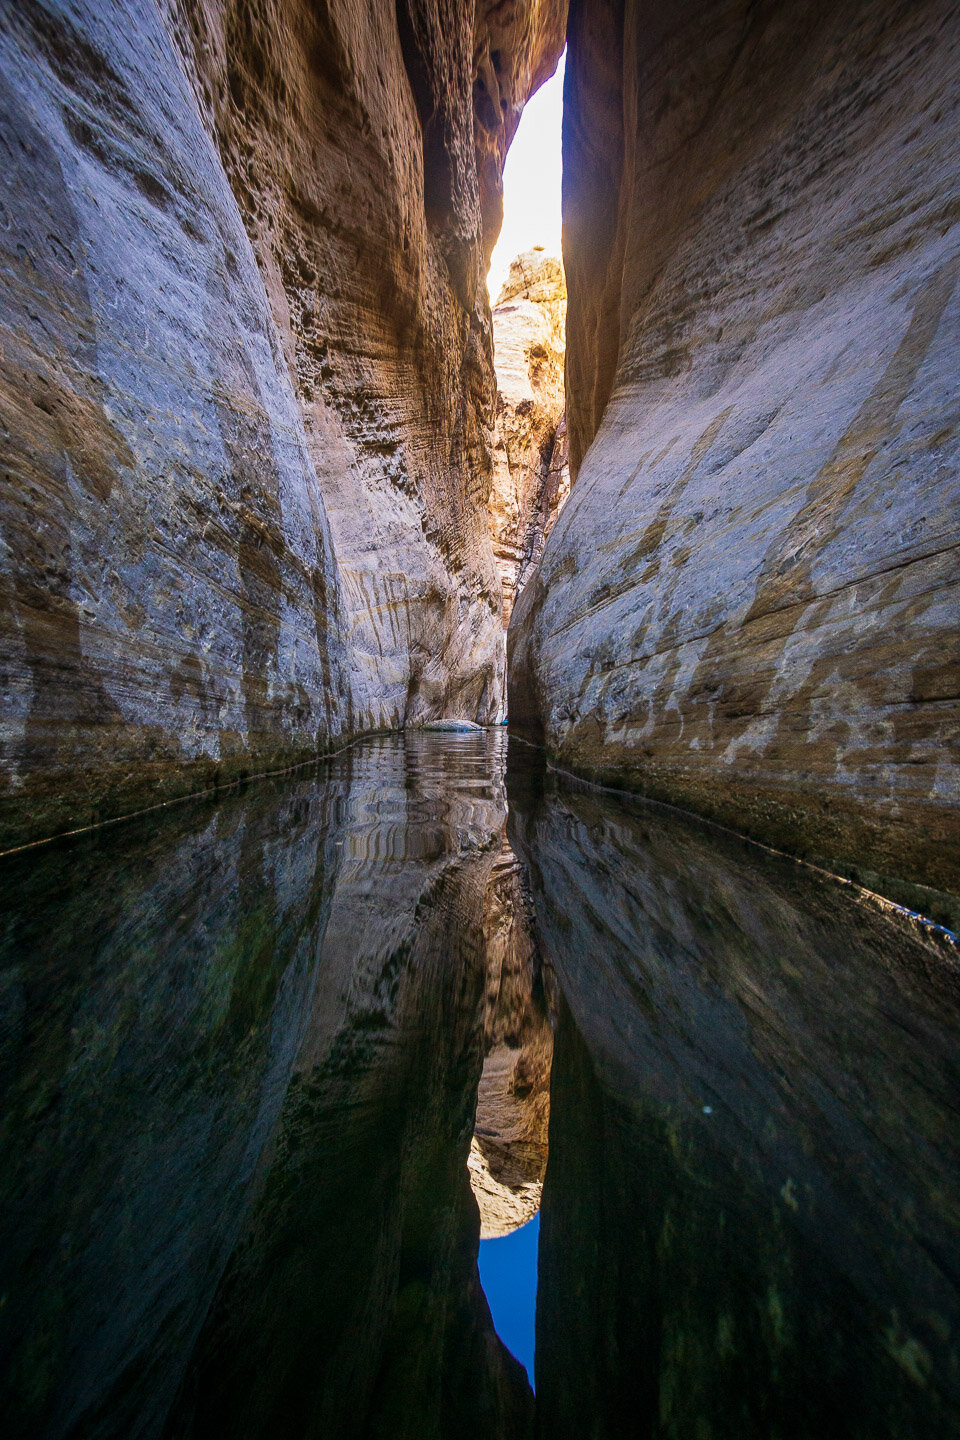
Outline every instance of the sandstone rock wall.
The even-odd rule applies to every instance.
[[[825,859],[897,892],[901,880],[956,892],[960,886],[960,820],[957,707],[960,671],[958,351],[960,12],[950,3],[701,3],[683,6],[578,2],[571,6],[564,133],[565,260],[568,288],[567,415],[576,485],[511,625],[511,719],[538,728],[563,763],[698,809],[783,846]]]
[[[535,248],[516,257],[492,312],[497,386],[497,407],[493,477],[489,503],[490,529],[502,587],[504,625],[508,625],[516,596],[538,564],[546,538],[570,489],[564,441],[564,329],[566,313],[566,292],[561,262]]]
[[[527,96],[551,71],[561,48],[565,7],[556,0],[460,7],[414,0],[396,6],[299,0],[4,0],[0,33],[3,457],[0,651],[3,673],[0,843],[42,834],[237,774],[306,758],[348,733],[450,711],[485,720],[502,704],[500,593],[486,522],[494,396],[489,313],[480,277],[499,224],[502,160]]]

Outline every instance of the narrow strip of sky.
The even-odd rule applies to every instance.
[[[524,109],[516,135],[507,156],[504,174],[504,220],[498,241],[494,250],[487,282],[491,303],[495,302],[508,273],[511,260],[518,254],[540,244],[551,255],[561,256],[561,136],[564,57],[562,55],[555,75],[540,88]]]

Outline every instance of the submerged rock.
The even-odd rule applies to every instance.
[[[445,718],[426,722],[420,727],[427,731],[438,732],[471,733],[479,731],[485,728],[469,720],[457,718]]]

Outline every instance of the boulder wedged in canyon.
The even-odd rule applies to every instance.
[[[419,0],[388,7],[245,0],[29,0],[5,4],[0,39],[2,193],[4,490],[0,507],[0,656],[3,674],[0,844],[32,838],[249,772],[305,760],[351,733],[445,714],[494,719],[502,704],[501,594],[486,520],[495,393],[489,313],[482,278],[500,220],[502,160],[528,95],[552,72],[563,43],[563,0],[456,8]]]
[[[564,254],[568,290],[567,409],[574,487],[535,577],[519,600],[510,631],[510,720],[538,732],[563,766],[693,808],[775,844],[820,859],[942,914],[934,891],[960,892],[957,699],[960,692],[958,340],[960,251],[957,118],[960,16],[952,3],[647,5],[575,1],[570,10],[564,125]]]
[[[545,541],[570,490],[564,428],[564,330],[566,310],[566,292],[561,262],[536,248],[516,257],[492,312],[497,382],[497,418],[489,508],[491,533],[503,591],[503,623],[508,624],[516,596],[539,563]]]

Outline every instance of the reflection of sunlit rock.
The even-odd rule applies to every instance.
[[[487,892],[484,919],[487,954],[487,985],[485,1031],[486,1055],[478,1092],[476,1128],[468,1163],[472,1188],[480,1211],[482,1240],[506,1235],[532,1218],[539,1208],[543,1174],[546,1165],[552,1035],[529,908],[516,857],[505,843]]]

